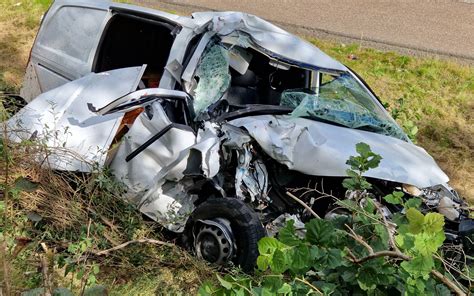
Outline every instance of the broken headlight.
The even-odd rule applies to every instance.
[[[425,205],[431,209],[436,209],[440,213],[445,216],[445,218],[451,221],[458,221],[462,213],[461,207],[465,204],[464,203],[459,196],[455,190],[451,188],[448,184],[442,184],[427,188],[421,189],[411,185],[405,184],[403,186],[403,191],[408,194],[422,198]]]

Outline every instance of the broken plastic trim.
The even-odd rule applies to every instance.
[[[126,162],[128,162],[138,155],[140,153],[144,151],[145,149],[158,140],[172,128],[175,128],[180,129],[186,131],[190,131],[194,133],[194,130],[190,127],[189,126],[175,123],[171,123],[163,129],[140,146],[126,157]]]

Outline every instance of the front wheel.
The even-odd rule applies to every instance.
[[[257,244],[260,239],[265,236],[266,232],[257,214],[244,202],[235,198],[210,198],[198,206],[193,212],[188,222],[187,227],[188,237],[193,238],[193,247],[197,256],[202,259],[218,265],[223,265],[231,261],[235,264],[239,266],[245,271],[250,271],[254,268],[256,260],[259,254]]]

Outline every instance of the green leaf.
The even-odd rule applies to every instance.
[[[409,228],[408,228],[410,232],[415,234],[420,232],[422,229],[424,222],[424,215],[419,211],[413,208],[409,208],[406,212],[406,216],[409,222]]]
[[[28,212],[27,215],[26,215],[29,220],[34,222],[38,222],[42,220],[43,218],[42,216],[34,212]]]
[[[288,283],[283,283],[283,284],[277,291],[278,294],[282,294],[286,295],[287,294],[291,294],[292,290],[291,284],[290,286]]]
[[[377,235],[379,237],[384,249],[387,249],[388,247],[389,236],[387,231],[386,227],[380,224],[376,224],[374,228],[375,232]]]
[[[444,233],[439,232],[440,235],[435,235],[428,233],[421,233],[416,235],[415,237],[414,246],[417,252],[424,256],[430,256],[434,254],[438,249],[440,247],[441,247],[444,240]]]
[[[71,264],[67,264],[65,268],[65,272],[64,275],[67,276],[70,272],[74,272],[76,268],[76,264],[72,263]]]
[[[34,192],[38,187],[38,183],[35,183],[23,177],[18,177],[14,182],[14,187],[15,189],[27,192]]]
[[[271,237],[263,237],[258,243],[258,249],[260,254],[273,254],[273,253],[276,249],[280,249],[286,246],[280,242],[275,238]]]
[[[412,251],[412,250],[414,246],[414,236],[410,234],[400,234],[396,236],[395,237],[395,241],[397,245],[401,248],[405,250]]]
[[[444,217],[442,214],[430,212],[424,217],[424,230],[430,233],[434,233],[443,232],[444,230]]]
[[[372,214],[376,211],[376,207],[373,200],[369,199],[366,199],[366,205],[364,206],[364,210],[369,213]]]
[[[100,271],[99,265],[95,264],[94,266],[93,264],[93,270],[92,270],[94,274],[98,274]]]
[[[69,289],[61,287],[57,287],[59,288],[54,289],[52,295],[55,296],[73,296],[74,294]],[[86,295],[86,292],[83,294]],[[102,293],[101,295],[103,295]]]
[[[327,282],[321,281],[318,281],[311,283],[318,288],[323,292],[323,295],[330,295],[335,292],[337,287],[335,284]]]
[[[76,277],[77,280],[82,280],[83,277],[85,272],[83,268],[82,268],[77,272]]]
[[[269,263],[270,268],[274,273],[279,274],[285,272],[287,269],[286,259],[285,255],[281,250],[277,249],[273,254],[273,255]]]
[[[268,269],[269,268],[270,256],[268,255],[260,255],[257,259],[257,266],[259,270],[264,271]]]
[[[90,285],[95,285],[95,284],[97,280],[95,275],[93,274],[89,274],[87,282]]]
[[[283,276],[281,275],[271,275],[273,276],[268,276],[264,277],[263,282],[262,280],[261,286],[263,289],[257,294],[260,295],[274,295],[278,293],[286,293],[284,292],[277,292],[280,291],[286,291],[288,288],[285,286],[289,286],[289,291],[291,291],[291,286],[288,285],[283,282]]]
[[[321,267],[326,268],[330,268],[330,269],[338,267],[344,265],[343,252],[339,249],[329,249],[325,251],[324,252],[324,256],[319,259],[316,263]]]
[[[213,283],[209,281],[205,281],[200,287],[198,291],[198,295],[201,296],[209,296],[214,294],[216,290],[216,288],[213,284]]]
[[[357,188],[357,185],[355,180],[350,178],[347,178],[343,180],[342,185],[345,188],[351,190],[353,190]]]
[[[340,275],[344,282],[354,282],[352,281],[356,280],[356,275],[357,275],[354,271],[352,267],[351,266],[351,270],[346,270]]]
[[[418,209],[421,205],[422,204],[422,200],[419,198],[418,198],[414,197],[416,198],[411,198],[407,200],[404,204],[404,206],[406,209],[410,208],[414,208]]]
[[[377,168],[379,165],[382,158],[381,156],[376,154],[372,154],[370,159],[368,160],[367,164],[367,168]]]
[[[216,272],[216,276],[218,280],[222,287],[223,287],[228,290],[231,290],[233,286],[234,285],[230,282],[226,280],[220,276]]]
[[[372,188],[372,184],[367,181],[364,178],[360,180],[360,188],[361,190],[370,189]]]
[[[306,231],[307,229],[306,236],[306,240],[312,244],[325,246],[330,245],[335,229],[330,222],[322,219],[313,219],[305,224]]]
[[[377,286],[377,278],[378,272],[371,267],[361,267],[357,273],[357,281],[359,285],[360,288],[365,291],[369,291],[374,290]]]
[[[450,289],[446,287],[446,286],[442,284],[438,284],[437,286],[436,284],[436,295],[441,296],[448,296],[452,295]]]
[[[356,178],[360,176],[359,175],[356,171],[349,169],[347,170],[346,171],[347,175],[352,178]]]
[[[403,203],[403,201],[402,197],[404,196],[403,192],[395,191],[394,192],[383,197],[385,201],[391,204],[399,205]]]
[[[310,260],[314,261],[319,259],[325,256],[326,254],[325,250],[314,245],[313,244],[310,248]]]
[[[371,151],[371,149],[369,145],[363,142],[360,142],[356,144],[356,151],[363,157],[368,157]]]
[[[295,247],[288,252],[288,262],[290,270],[294,271],[295,272],[302,270],[308,267],[308,263],[310,260],[310,251],[308,247],[304,245],[300,245],[300,246]]]
[[[402,268],[414,277],[428,277],[431,271],[434,267],[434,262],[432,256],[418,256],[411,259],[413,260],[407,261],[403,261],[400,265]]]
[[[300,244],[301,244],[301,239],[295,234],[296,230],[294,226],[294,222],[293,220],[289,220],[285,227],[281,228],[278,234],[278,237],[279,241],[289,246],[296,246]]]

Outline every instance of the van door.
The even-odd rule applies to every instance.
[[[101,35],[108,20],[111,16],[109,10],[110,2],[93,0],[56,0],[45,16],[32,49],[20,95],[28,102],[40,94],[90,73],[96,50]]]

